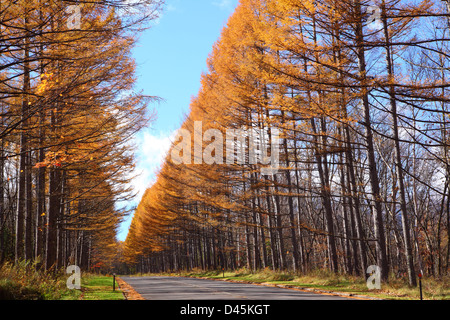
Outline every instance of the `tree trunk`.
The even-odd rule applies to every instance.
[[[338,265],[336,245],[335,237],[334,233],[333,216],[330,191],[329,178],[326,174],[324,167],[324,162],[321,155],[319,153],[319,143],[317,137],[316,127],[314,118],[311,118],[311,127],[313,131],[314,149],[317,166],[319,172],[319,176],[321,184],[321,194],[325,211],[325,217],[327,237],[327,241],[329,250],[330,260],[330,268],[334,273],[338,273]]]
[[[411,242],[411,235],[407,209],[403,174],[403,170],[398,129],[398,124],[397,107],[395,95],[395,89],[393,83],[394,79],[394,72],[392,62],[390,42],[387,21],[384,2],[383,0],[382,17],[383,27],[385,39],[386,59],[390,86],[389,87],[389,93],[392,117],[392,124],[393,136],[395,147],[395,163],[397,170],[398,183],[400,194],[400,206],[402,213],[402,225],[405,248],[405,252],[409,282],[410,286],[417,286],[416,277],[414,268],[413,257]]]
[[[28,96],[30,89],[30,74],[28,32],[24,40],[24,57],[23,72],[22,99],[20,133],[20,151],[18,179],[17,202],[15,248],[15,262],[23,258],[27,259],[26,253],[29,253],[25,245],[31,240],[28,231],[30,227],[30,220],[28,223],[28,213],[29,207],[26,199],[27,193],[27,189],[28,157],[28,138],[27,134],[28,126],[29,97]],[[24,9],[25,21],[24,19],[25,28],[27,28],[28,22],[26,8]],[[24,233],[26,227],[26,236]]]
[[[60,204],[61,182],[61,173],[59,169],[55,168],[51,168],[49,171],[49,207],[47,219],[47,235],[46,254],[47,252],[46,261],[46,269],[48,270],[53,267],[57,268],[57,260],[58,254],[57,250],[58,242],[58,224],[60,216]]]
[[[372,191],[372,205],[374,208],[374,214],[373,214],[376,243],[376,248],[377,264],[381,271],[381,278],[384,282],[388,280],[389,268],[386,252],[386,245],[383,221],[383,214],[382,209],[377,164],[375,157],[371,119],[367,85],[366,66],[363,31],[363,24],[362,20],[363,14],[361,10],[361,4],[360,0],[355,1],[356,42],[360,81],[362,86],[361,95],[364,116],[365,136],[369,170],[370,183]]]
[[[299,268],[298,246],[296,233],[295,222],[294,208],[292,192],[292,186],[291,171],[289,163],[289,155],[287,143],[287,132],[283,140],[283,144],[286,161],[285,160],[286,166],[286,175],[288,191],[288,196],[289,216],[291,236],[293,255],[293,262],[294,272],[300,269]],[[282,111],[282,123],[285,124],[285,113],[286,112]]]

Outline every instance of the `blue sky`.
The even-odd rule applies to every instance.
[[[134,58],[136,58],[138,79],[136,89],[141,90],[147,95],[157,96],[165,100],[161,103],[152,105],[157,111],[157,120],[149,127],[137,135],[136,140],[138,147],[136,172],[140,175],[132,181],[133,187],[138,194],[132,204],[137,205],[143,193],[153,182],[155,177],[154,173],[159,167],[175,131],[180,127],[185,116],[188,112],[191,98],[199,92],[201,73],[207,71],[206,61],[213,45],[219,37],[222,29],[237,5],[239,0],[165,0],[165,7],[159,19],[155,22],[153,27],[142,34],[134,51]],[[130,216],[121,226],[118,236],[118,240],[125,240],[132,217]]]

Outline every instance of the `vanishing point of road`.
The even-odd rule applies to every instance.
[[[333,295],[321,294],[277,287],[220,281],[179,277],[168,277],[161,276],[157,277],[120,277],[127,283],[146,300],[349,300],[349,298]]]

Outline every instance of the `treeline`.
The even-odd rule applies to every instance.
[[[160,4],[157,0],[148,0],[127,2],[112,0],[84,1],[36,0],[1,0],[0,8],[0,263],[7,261],[37,261],[40,266],[48,270],[75,264],[85,270],[107,264],[116,257],[116,229],[126,213],[120,202],[133,195],[128,183],[133,166],[133,149],[129,139],[152,118],[145,110],[151,98],[134,92],[135,66],[130,53],[139,33],[157,14]]]
[[[379,265],[384,282],[390,275],[408,278],[411,285],[416,285],[417,272],[437,276],[448,274],[450,247],[450,178],[449,65],[450,17],[443,1],[279,0],[242,0],[224,29],[208,61],[208,72],[202,76],[202,86],[180,131],[191,133],[192,141],[175,140],[153,186],[148,189],[137,209],[125,245],[125,257],[138,270],[155,272],[197,268],[206,269],[267,268],[305,273],[316,268],[364,276],[369,265]],[[270,133],[275,127],[280,133],[278,174],[264,175],[261,170],[267,165],[252,162],[248,151],[244,161],[227,162],[224,138],[228,130],[241,128]],[[243,145],[236,142],[231,147],[250,146],[255,143],[246,139]],[[198,161],[199,154],[215,161]]]

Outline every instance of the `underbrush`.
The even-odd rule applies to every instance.
[[[76,290],[68,290],[66,285],[67,277],[63,272],[49,272],[40,269],[38,260],[32,263],[22,260],[15,264],[7,262],[0,266],[0,300],[49,300],[72,299],[79,294]]]

